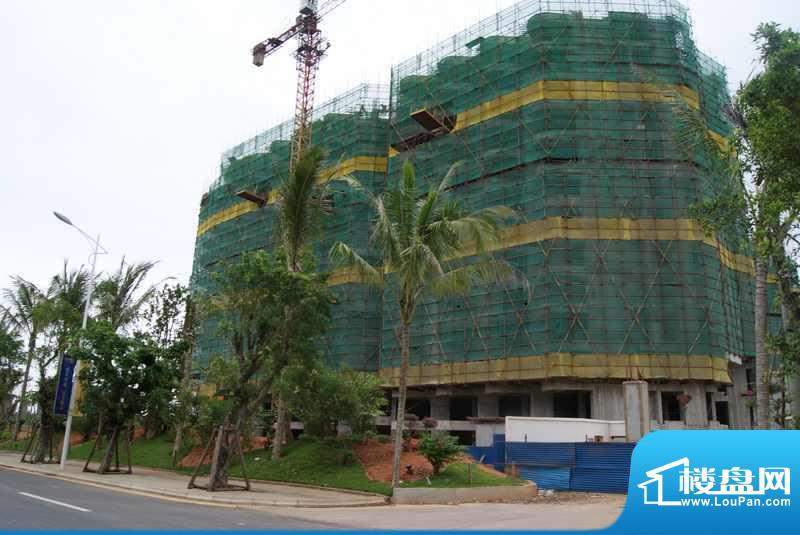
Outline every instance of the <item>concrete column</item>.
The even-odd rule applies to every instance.
[[[623,383],[624,403],[626,430],[627,442],[636,442],[650,432],[650,417],[648,384],[644,381],[629,381]]]
[[[531,402],[531,408],[530,415],[533,417],[553,417],[554,413],[553,406],[553,393],[548,391],[533,391],[530,396]]]
[[[705,388],[703,384],[697,383],[692,383],[684,385],[684,392],[689,395],[691,399],[684,409],[686,427],[696,428],[708,426],[708,417],[706,409],[706,403]]]
[[[434,397],[430,399],[431,407],[431,417],[439,421],[450,420],[450,399],[447,397]]]
[[[478,417],[497,417],[499,414],[499,410],[498,397],[495,395],[481,395],[478,399]]]

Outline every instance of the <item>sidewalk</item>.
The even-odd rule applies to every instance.
[[[84,461],[68,461],[65,471],[61,471],[59,465],[38,465],[24,464],[20,462],[21,454],[14,452],[0,452],[0,468],[6,468],[79,483],[131,492],[216,505],[258,507],[328,508],[337,507],[360,507],[386,504],[386,497],[370,494],[336,490],[329,490],[289,485],[252,483],[252,492],[220,492],[212,493],[198,489],[188,490],[187,485],[190,478],[186,475],[135,467],[132,475],[111,474],[103,475],[82,472]]]
[[[297,509],[258,508],[261,510],[293,519],[324,522],[342,528],[362,530],[452,530],[475,531],[520,530],[600,530],[610,526],[619,518],[627,498],[622,495],[595,494],[577,495],[573,493],[566,500],[563,496],[552,499],[543,498],[531,503],[495,503],[448,505],[400,505],[378,508]]]

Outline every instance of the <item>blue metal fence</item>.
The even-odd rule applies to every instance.
[[[619,493],[627,492],[631,458],[635,444],[623,443],[519,443],[513,442],[505,443],[505,435],[494,435],[494,446],[481,448],[474,447],[469,450],[475,459],[484,458],[484,463],[495,466],[498,470],[504,470],[506,464],[513,464],[518,468],[520,477],[533,481],[542,489]]]

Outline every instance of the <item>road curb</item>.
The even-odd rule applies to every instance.
[[[472,503],[497,502],[534,498],[539,490],[533,482],[521,485],[456,488],[404,487],[397,488],[392,499],[392,503],[398,505],[448,505]]]
[[[211,505],[229,507],[284,507],[314,509],[325,509],[379,506],[388,504],[388,498],[384,497],[367,500],[359,500],[343,504],[330,502],[302,503],[291,500],[278,500],[246,498],[242,499],[232,499],[220,494],[211,494],[207,497],[199,496],[189,490],[183,491],[172,491],[164,489],[142,487],[134,485],[122,485],[112,482],[91,480],[71,475],[52,473],[0,462],[0,468],[59,480],[101,488],[107,488],[151,497],[164,498],[202,505]],[[335,490],[322,488],[321,490]]]

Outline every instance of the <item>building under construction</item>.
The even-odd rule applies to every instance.
[[[409,411],[440,420],[440,428],[471,434],[476,419],[511,415],[624,420],[623,381],[647,380],[651,418],[656,427],[751,427],[752,411],[747,402],[753,379],[753,262],[736,236],[710,236],[690,214],[692,205],[714,194],[717,182],[702,154],[689,151],[675,141],[675,103],[703,112],[711,138],[722,144],[731,131],[722,111],[729,97],[724,69],[696,49],[686,8],[672,0],[594,1],[524,0],[392,68],[391,88],[362,86],[316,109],[312,142],[328,151],[324,178],[350,173],[374,193],[394,186],[405,160],[411,160],[424,183],[438,183],[453,163],[461,162],[447,193],[473,210],[502,204],[516,209],[523,218],[505,229],[502,250],[494,251],[528,280],[480,286],[468,296],[422,302],[412,327]],[[292,123],[282,124],[224,154],[219,178],[202,200],[195,257],[194,286],[208,290],[209,272],[243,252],[274,246],[275,209],[236,197],[241,190],[256,191],[266,199],[288,171]],[[338,299],[324,349],[329,364],[379,373],[388,388],[396,385],[400,359],[397,307],[390,288],[371,289],[341,271],[329,278]],[[369,244],[372,215],[364,202],[344,188],[334,198],[335,211],[316,250],[321,268],[327,270],[329,246],[340,239],[354,246],[366,258],[376,258]],[[209,319],[200,332],[196,361],[199,368],[228,349]]]

